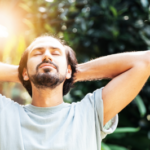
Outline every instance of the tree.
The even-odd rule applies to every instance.
[[[99,57],[112,54],[130,51],[138,51],[145,50],[150,48],[150,39],[149,41],[150,33],[150,9],[148,0],[114,0],[110,1],[106,0],[92,0],[94,1],[86,0],[47,0],[43,1],[39,0],[34,1],[24,0],[19,0],[16,6],[21,12],[25,32],[22,36],[27,46],[35,37],[44,33],[48,33],[62,38],[75,50],[77,57],[79,63],[84,62]],[[119,126],[117,130],[103,141],[102,148],[104,150],[143,150],[148,150],[150,146],[149,137],[150,139],[150,115],[149,117],[150,109],[149,93],[150,89],[150,80],[148,80],[141,92],[130,105],[125,108],[119,115]],[[82,83],[77,83],[75,88],[64,98],[66,102],[80,101],[87,92],[92,92],[96,89],[106,85],[110,81],[105,79],[105,80]],[[18,50],[19,54],[20,50]]]

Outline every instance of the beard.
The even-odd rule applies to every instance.
[[[44,73],[40,73],[38,72],[38,68],[42,63],[37,66],[37,71],[35,75],[31,75],[31,77],[28,73],[30,81],[34,83],[33,84],[36,86],[34,87],[41,88],[48,88],[53,89],[63,82],[65,79],[66,75],[61,75],[58,71],[58,67],[55,65],[57,72],[55,73],[51,73],[51,68],[45,68],[43,69]],[[54,65],[53,62],[52,64]],[[43,63],[45,63],[44,61]]]

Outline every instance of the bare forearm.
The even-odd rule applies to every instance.
[[[6,81],[11,82],[20,82],[18,76],[18,66],[6,64],[4,63],[0,63],[0,81],[4,82],[8,82]]]
[[[139,52],[130,52],[115,54],[102,57],[92,60],[86,63],[80,64],[77,66],[77,70],[78,72],[76,75],[76,82],[79,81],[94,80],[108,78],[113,78],[126,71],[130,69],[136,65],[134,64],[142,63],[140,62],[149,63],[150,58],[148,58],[150,54],[149,54],[150,52],[148,51],[141,51]]]

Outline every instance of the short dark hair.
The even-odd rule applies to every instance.
[[[66,95],[73,86],[74,80],[74,76],[77,71],[76,69],[77,61],[75,54],[75,53],[72,49],[72,48],[64,44],[64,41],[59,40],[61,39],[56,38],[54,39],[56,39],[64,46],[66,54],[67,61],[67,65],[70,65],[72,70],[71,78],[70,79],[66,79],[65,83],[64,81],[63,90],[63,95]],[[28,58],[29,46],[24,52],[21,58],[19,65],[18,72],[19,70],[19,75],[18,75],[21,82],[31,97],[32,97],[32,89],[31,82],[29,80],[27,81],[24,80],[22,75],[24,67],[25,68],[27,68],[27,62]],[[44,37],[51,37],[55,38],[52,36],[47,35],[45,36]],[[40,38],[41,38],[44,36],[39,36],[41,37],[36,38],[33,42],[37,39]],[[31,42],[30,46],[32,44]]]

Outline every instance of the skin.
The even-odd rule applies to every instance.
[[[69,79],[71,76],[71,69],[69,65],[67,67],[67,62],[66,57],[65,50],[62,44],[57,40],[53,38],[49,37],[43,37],[45,38],[38,39],[30,45],[29,51],[28,54],[27,68],[28,69],[24,68],[23,75],[24,80],[29,80],[29,75],[34,75],[36,72],[36,67],[44,60],[49,60],[55,64],[58,68],[59,72],[61,75],[65,75],[65,79]],[[58,105],[62,103],[63,103],[63,82],[55,88],[54,89],[48,88],[41,89],[37,88],[31,81],[32,89],[32,102],[31,104],[38,107],[50,107]],[[50,68],[51,70],[49,73],[49,74],[54,75],[58,72],[54,66],[46,66],[47,64],[45,63],[43,67],[39,67],[37,72],[41,74],[44,73],[44,68]]]
[[[113,79],[102,89],[102,96],[104,108],[104,120],[103,125],[104,125],[125,107],[135,98],[143,87],[147,80],[150,74],[150,51],[142,51],[138,52],[129,52],[117,54],[101,57],[91,61],[81,64],[77,65],[77,72],[75,76],[76,77],[75,82],[103,79],[108,78]],[[41,63],[45,59],[49,59],[53,62],[58,66],[59,66],[60,72],[63,76],[66,72],[66,79],[70,78],[71,74],[71,70],[70,66],[67,66],[66,61],[66,57],[65,52],[63,46],[56,40],[51,38],[47,38],[49,39],[38,40],[32,43],[29,53],[28,58],[28,63],[27,65],[28,69],[28,73],[26,69],[24,69],[23,74],[24,80],[29,80],[29,74],[35,74],[36,70],[36,66]],[[37,89],[32,83],[33,98],[32,105],[40,107],[49,107],[58,105],[63,102],[62,89],[63,83],[54,89]],[[18,70],[18,66],[8,65],[0,63],[1,72],[0,73],[0,81],[12,81],[19,82],[17,68]],[[43,53],[37,56],[38,57],[33,57],[32,54],[33,51],[37,46],[42,48]],[[61,51],[61,56],[56,56],[52,54],[53,48],[57,46]],[[52,68],[51,73],[55,75],[56,71],[55,68]],[[42,69],[37,70],[41,73],[43,73]]]
[[[104,125],[112,118],[131,102],[138,94],[141,90],[146,82],[150,74],[150,51],[141,51],[139,52],[133,52],[117,54],[102,57],[79,65],[78,68],[78,73],[76,76],[76,82],[78,81],[82,81],[86,79],[101,79],[108,78],[113,79],[103,88],[102,92],[102,96],[104,108],[104,121],[103,123]]]

